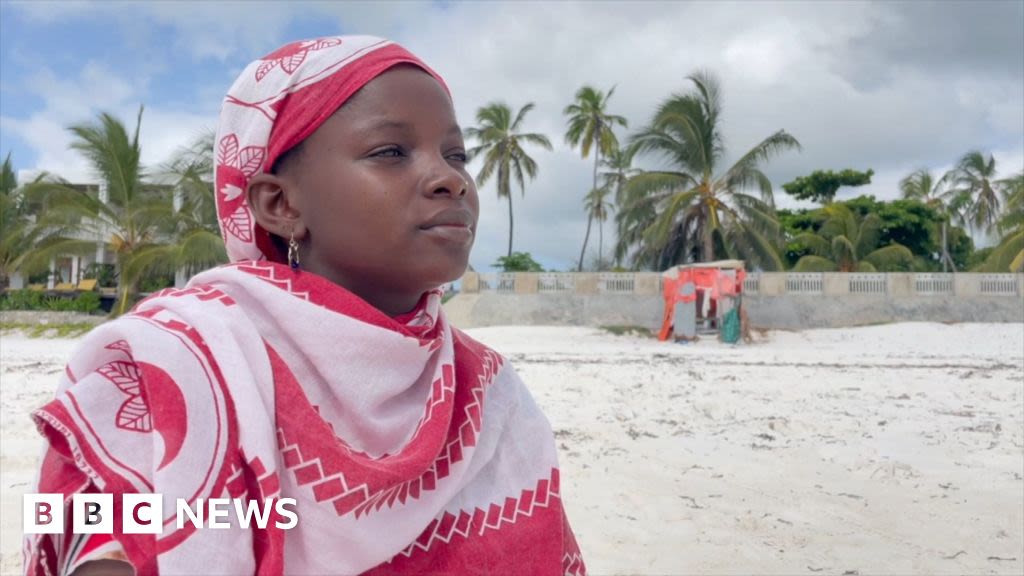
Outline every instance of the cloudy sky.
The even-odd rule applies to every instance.
[[[781,184],[817,169],[875,169],[874,182],[855,191],[893,199],[899,179],[920,166],[943,172],[970,148],[994,153],[1001,176],[1024,170],[1024,2],[743,2],[731,3],[645,2],[529,3],[525,2],[255,3],[194,3],[178,0],[135,4],[127,2],[0,2],[0,154],[11,152],[16,168],[24,172],[45,169],[80,182],[92,178],[84,161],[69,150],[66,127],[109,110],[130,124],[140,103],[146,106],[142,132],[145,162],[155,166],[205,128],[213,126],[225,91],[246,63],[292,40],[335,34],[370,34],[394,39],[419,55],[448,79],[462,125],[471,125],[477,107],[501,99],[515,107],[536,102],[525,127],[549,135],[556,150],[534,152],[541,173],[516,200],[515,250],[529,251],[548,268],[569,269],[577,259],[586,224],[580,203],[590,184],[591,165],[565,144],[562,110],[582,84],[617,88],[609,109],[628,118],[631,130],[645,124],[660,100],[688,88],[686,75],[702,67],[719,75],[724,95],[724,133],[729,157],[735,157],[781,128],[799,138],[804,151],[780,156],[767,167],[781,207],[797,205],[781,191]],[[484,271],[507,249],[507,209],[490,184],[481,189],[482,222],[471,264]],[[657,167],[655,159],[641,159],[643,166]],[[609,222],[606,248],[613,233]]]

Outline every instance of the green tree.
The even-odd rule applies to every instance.
[[[607,113],[608,101],[614,93],[614,86],[605,94],[590,86],[585,85],[576,92],[574,102],[566,107],[563,112],[567,119],[568,126],[565,138],[567,143],[573,147],[580,146],[581,156],[585,159],[594,148],[593,183],[589,195],[595,194],[598,189],[598,168],[602,154],[608,156],[619,146],[614,131],[615,124],[627,128],[627,120],[623,117]],[[584,257],[595,212],[589,208],[594,204],[588,200],[584,202],[587,207],[588,223],[577,271],[582,271]]]
[[[505,272],[544,272],[542,266],[533,259],[530,253],[526,252],[515,252],[507,256],[500,257],[492,266],[496,268],[500,268]]]
[[[36,235],[33,229],[34,221],[33,208],[24,192],[26,188],[20,187],[11,160],[11,154],[8,153],[0,169],[0,289],[6,288],[9,284],[11,275],[19,271],[27,273],[39,272],[39,270],[23,269],[24,256],[30,251],[36,240]]]
[[[884,202],[868,195],[833,204],[846,206],[861,218],[873,215],[880,221],[878,245],[899,244],[909,249],[915,255],[914,270],[923,271],[937,270],[938,261],[932,256],[941,250],[937,230],[942,218],[938,210],[920,201],[912,199],[901,199]],[[803,232],[816,232],[829,217],[824,208],[794,210],[778,210],[778,216],[787,240],[784,256],[788,266],[792,267],[801,257],[810,253],[808,248],[795,239]],[[973,252],[973,243],[967,233],[960,227],[950,225],[948,237],[949,252],[953,265],[960,269],[965,267]]]
[[[128,275],[173,277],[178,269],[190,275],[211,266],[228,262],[225,246],[220,233],[216,210],[216,199],[213,181],[215,133],[211,130],[200,134],[191,144],[178,150],[160,170],[160,179],[173,185],[174,205],[173,223],[169,228],[169,242],[155,243],[139,251],[131,261]]]
[[[881,228],[880,245],[895,243],[905,246],[926,264],[920,270],[935,271],[941,264],[941,248],[940,225],[944,215],[933,206],[915,199],[900,199],[889,201],[880,201],[871,196],[861,196],[844,202],[846,206],[856,211],[862,216],[873,214],[878,216],[882,224]],[[947,244],[951,264],[954,270],[965,268],[970,257],[974,250],[974,244],[969,234],[962,227],[948,225]]]
[[[984,272],[1024,272],[1024,171],[1016,175],[996,182],[1003,196],[1003,212],[997,224],[997,228],[1002,234],[1001,240],[997,246],[993,247],[989,255],[977,270]]]
[[[815,171],[807,176],[801,176],[790,182],[783,185],[784,191],[799,200],[809,200],[823,204],[831,203],[840,187],[854,187],[869,184],[874,173],[871,169],[864,172],[849,169],[845,169],[839,172],[829,171]]]
[[[950,204],[951,211],[959,217],[960,221],[974,230],[990,232],[998,220],[1000,212],[1000,199],[993,183],[996,173],[995,158],[990,154],[987,159],[980,151],[970,151],[961,158],[957,165],[947,176],[950,183],[952,200]]]
[[[895,243],[879,248],[881,221],[876,214],[861,216],[843,204],[833,203],[820,209],[826,218],[816,232],[805,232],[798,235],[795,239],[808,248],[810,254],[801,257],[794,268],[796,272],[840,271],[845,272],[865,272],[907,270],[913,261],[913,253],[906,247]]]
[[[614,199],[613,206],[619,206],[623,202],[625,189],[629,179],[641,172],[632,166],[633,160],[636,153],[636,147],[631,146],[623,148],[617,147],[600,162],[605,169],[600,174],[603,187],[613,191]],[[614,249],[614,257],[616,264],[620,265],[631,242],[619,238]]]
[[[514,177],[521,190],[521,194],[525,197],[525,178],[534,179],[537,173],[537,164],[523,149],[523,144],[533,144],[548,150],[553,149],[546,136],[538,133],[520,133],[526,114],[534,108],[534,103],[528,103],[520,109],[513,119],[511,110],[505,103],[492,103],[477,110],[476,119],[479,126],[467,128],[466,133],[467,137],[476,139],[478,145],[468,151],[471,159],[483,154],[483,164],[476,178],[478,184],[483,187],[492,176],[496,177],[498,198],[508,198],[509,208],[509,240],[507,256],[511,257],[513,237],[513,210],[511,188],[511,181]]]
[[[614,204],[619,205],[623,200],[626,186],[631,178],[642,171],[632,166],[637,151],[635,146],[628,146],[623,148],[615,147],[607,156],[602,159],[601,164],[606,169],[599,174],[604,186],[609,187],[614,193]]]
[[[729,169],[719,171],[724,152],[721,130],[721,103],[718,83],[710,73],[698,72],[688,77],[695,87],[689,93],[673,95],[661,104],[650,123],[631,139],[641,153],[654,153],[668,160],[670,169],[644,172],[630,179],[619,219],[620,238],[641,238],[635,257],[646,265],[662,269],[687,260],[711,261],[720,256],[744,258],[754,265],[771,270],[781,269],[782,263],[778,254],[781,237],[776,217],[771,182],[761,170],[762,164],[780,152],[800,148],[798,141],[783,130],[776,132],[745,153]],[[751,187],[759,191],[759,198],[745,192]]]
[[[80,153],[90,162],[106,193],[98,194],[72,186],[64,180],[49,179],[32,184],[27,192],[44,206],[34,227],[40,237],[37,246],[27,257],[39,264],[61,254],[85,254],[96,250],[97,239],[113,252],[119,269],[115,315],[125,312],[133,300],[142,281],[148,276],[164,274],[182,267],[194,269],[223,261],[220,254],[213,258],[207,244],[188,243],[179,250],[160,249],[174,244],[181,238],[178,234],[188,216],[175,210],[174,192],[171,186],[160,186],[148,181],[141,159],[139,134],[143,110],[140,106],[134,133],[129,134],[122,122],[110,114],[101,113],[95,122],[72,125],[69,129],[73,137],[71,148]]]
[[[948,226],[950,218],[949,203],[952,199],[950,191],[947,186],[950,177],[935,179],[927,169],[920,169],[905,177],[898,185],[904,199],[911,199],[920,201],[937,211],[942,219],[940,225],[940,239],[941,251],[940,259],[945,273],[949,269],[956,272],[957,268],[950,255],[948,247]]]
[[[778,209],[776,213],[785,242],[780,255],[786,269],[791,269],[802,256],[809,254],[809,249],[794,238],[805,232],[814,232],[826,218],[819,207],[814,209]]]

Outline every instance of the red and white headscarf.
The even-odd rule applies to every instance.
[[[226,97],[217,134],[215,182],[221,225],[232,263],[197,275],[185,289],[166,290],[140,303],[131,313],[91,331],[68,364],[55,399],[32,415],[49,443],[35,492],[75,493],[89,490],[116,494],[155,493],[164,495],[164,528],[161,535],[123,535],[118,515],[113,539],[87,541],[69,534],[26,537],[25,552],[27,574],[60,574],[71,570],[96,550],[118,550],[143,574],[411,574],[582,574],[585,570],[561,503],[558,467],[552,430],[512,367],[499,355],[448,324],[440,304],[441,290],[426,292],[414,310],[394,319],[324,278],[288,268],[253,221],[243,198],[247,180],[311,133],[362,86],[392,66],[407,62],[438,76],[402,47],[374,37],[335,37],[290,44],[249,65]],[[299,524],[292,530],[242,528],[231,513],[231,530],[176,528],[175,501],[226,497],[265,501],[294,497]]]
[[[291,43],[250,64],[232,86],[224,102],[216,137],[216,157],[215,180],[219,218],[229,257],[232,261],[269,259],[283,263],[284,258],[270,241],[268,234],[257,225],[251,215],[245,196],[248,179],[260,172],[269,172],[278,158],[310,135],[362,86],[389,68],[401,64],[415,65],[433,76],[447,90],[444,81],[419,59],[397,44],[372,36],[323,38]]]

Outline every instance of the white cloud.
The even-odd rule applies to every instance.
[[[68,130],[70,125],[93,122],[100,112],[108,112],[119,118],[130,132],[134,129],[139,103],[145,90],[146,78],[135,74],[130,80],[101,63],[91,61],[85,64],[77,77],[57,77],[50,69],[42,68],[30,79],[25,88],[42,99],[43,108],[25,118],[2,117],[2,126],[5,131],[9,130],[34,149],[38,155],[35,165],[28,172],[48,171],[75,182],[90,182],[96,179],[89,164],[80,154],[70,149],[73,136]],[[151,168],[166,161],[178,147],[188,144],[203,128],[212,126],[216,119],[212,117],[151,107],[144,111],[140,136],[143,151],[142,162]]]

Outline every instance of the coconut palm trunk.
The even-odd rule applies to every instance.
[[[954,263],[948,250],[948,236],[947,232],[948,224],[948,215],[942,223],[941,235],[942,245],[942,253],[943,271],[946,272],[950,270],[955,273],[957,271]]]
[[[592,224],[593,216],[588,214],[588,223],[578,265],[578,272],[582,271],[585,253],[588,242]],[[593,181],[592,190],[597,188],[597,172],[600,155],[600,146],[595,146],[595,161],[593,169]]]
[[[705,213],[705,224],[703,228],[702,262],[710,262],[714,260],[713,233],[713,223],[708,222],[714,218],[712,208],[709,206]]]
[[[508,195],[509,211],[509,234],[508,251],[507,256],[511,257],[512,253],[513,243],[513,203],[512,196],[511,191]]]
[[[116,306],[114,312],[117,317],[127,312],[131,306],[133,297],[137,292],[137,288],[138,282],[134,279],[130,279],[126,278],[125,270],[128,268],[124,257],[118,259],[118,267],[121,271],[116,288],[117,298]]]

